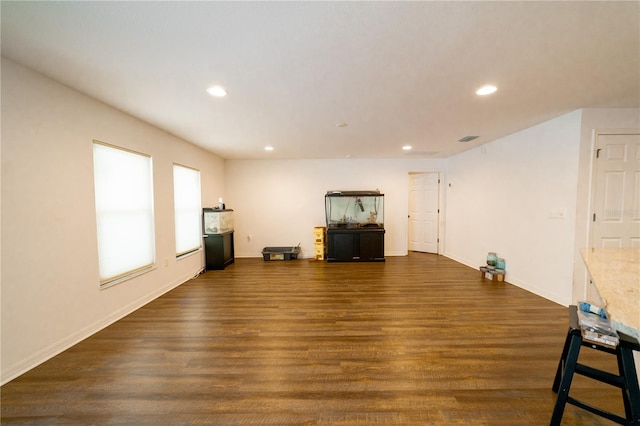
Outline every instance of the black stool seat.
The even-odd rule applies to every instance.
[[[640,351],[640,345],[637,339],[618,331],[620,342],[615,349],[610,347],[583,340],[578,320],[577,307],[573,305],[569,307],[569,331],[565,343],[552,388],[558,394],[550,425],[560,425],[566,403],[571,404],[617,423],[625,425],[640,425],[640,389],[638,383],[633,355],[633,351]],[[577,400],[569,396],[569,391],[574,374],[580,374],[595,380],[603,382],[621,389],[625,411],[625,418]],[[616,355],[620,375],[613,374],[578,363],[578,356],[582,346]]]

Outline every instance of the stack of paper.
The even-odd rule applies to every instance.
[[[583,339],[589,341],[599,344],[615,348],[619,343],[619,338],[618,334],[611,324],[610,320],[594,313],[578,310],[578,318],[581,329]]]

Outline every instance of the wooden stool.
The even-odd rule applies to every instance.
[[[577,307],[573,305],[569,307],[569,330],[552,388],[554,392],[558,393],[557,399],[550,423],[553,426],[560,425],[566,403],[571,404],[617,423],[625,425],[640,425],[640,390],[637,379],[633,354],[633,350],[640,351],[640,345],[636,339],[618,331],[620,341],[616,349],[583,340],[578,322]],[[569,391],[574,373],[621,388],[625,411],[625,418],[577,400],[569,396]],[[585,346],[597,350],[616,355],[619,372],[619,376],[584,365],[577,362],[581,346]]]

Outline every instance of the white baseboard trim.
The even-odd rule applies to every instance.
[[[245,259],[253,258],[256,259],[256,258],[261,259],[263,258],[262,254],[258,255],[252,254],[235,254],[234,257],[236,259],[244,258]],[[385,253],[385,257],[392,257],[407,256],[409,252],[393,252],[389,253]],[[306,256],[302,256],[297,259],[314,259],[314,257],[312,256]]]
[[[3,385],[59,354],[87,338],[119,320],[189,280],[198,274],[198,270],[192,273],[184,276],[136,300],[116,311],[106,317],[91,324],[55,343],[46,347],[23,360],[3,370],[0,385]]]
[[[570,301],[563,300],[556,294],[551,293],[546,290],[522,281],[512,275],[507,273],[506,280],[509,283],[553,302],[565,306],[569,306]],[[456,257],[446,253],[445,256],[450,258],[455,261],[469,267],[477,269],[481,265],[473,265],[470,261]]]

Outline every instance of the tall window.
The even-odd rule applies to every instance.
[[[115,147],[94,141],[94,175],[100,279],[103,286],[116,282],[152,268],[155,260],[152,161],[149,156]]]
[[[180,256],[200,249],[202,240],[201,217],[201,197],[200,172],[194,169],[174,164],[173,168],[174,184],[175,235],[176,241],[176,256]]]

